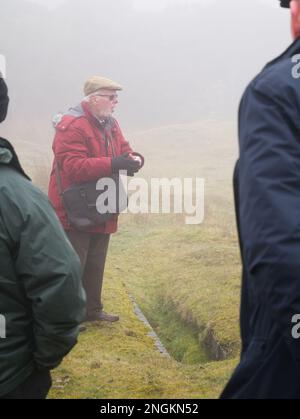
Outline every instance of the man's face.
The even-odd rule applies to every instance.
[[[115,109],[115,107],[118,101],[117,91],[113,90],[102,89],[97,92],[93,94],[89,101],[91,110],[94,115],[99,118],[107,117],[111,116]]]

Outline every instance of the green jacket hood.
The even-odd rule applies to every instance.
[[[30,179],[25,172],[22,167],[20,163],[17,155],[13,147],[10,142],[5,139],[0,137],[0,164],[8,165],[12,167],[29,180],[31,180]]]

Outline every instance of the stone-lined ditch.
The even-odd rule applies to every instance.
[[[169,357],[173,357],[176,361],[187,364],[197,364],[223,360],[227,358],[227,354],[215,338],[213,329],[209,325],[201,328],[192,322],[184,321],[171,304],[167,305],[158,301],[156,307],[144,312],[133,296],[123,284],[134,307],[135,315],[145,324],[149,330],[149,334],[153,339],[158,351],[164,356]]]

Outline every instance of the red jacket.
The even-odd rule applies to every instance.
[[[73,228],[69,223],[62,203],[57,184],[55,172],[56,161],[59,161],[63,190],[74,184],[93,180],[112,175],[111,164],[112,157],[132,152],[130,145],[125,139],[116,120],[112,118],[112,128],[104,128],[110,130],[111,134],[112,142],[106,147],[104,136],[100,129],[100,123],[89,111],[87,103],[83,102],[79,107],[70,110],[68,114],[64,115],[60,121],[56,126],[56,133],[53,145],[54,159],[49,188],[49,197],[65,230],[72,230]],[[114,216],[107,222],[101,226],[92,229],[88,232],[95,233],[115,233],[117,229],[118,216]],[[113,155],[112,144],[114,147],[114,153]]]

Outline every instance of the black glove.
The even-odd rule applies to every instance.
[[[117,173],[122,170],[126,170],[128,172],[129,176],[133,176],[133,174],[138,172],[140,168],[140,164],[139,162],[132,159],[132,158],[128,157],[128,154],[124,154],[118,157],[112,158],[112,164],[111,162],[112,168],[112,173]]]
[[[139,157],[141,161],[140,164],[140,169],[144,167],[145,163],[145,159],[144,156],[137,152],[132,152],[131,155],[135,157]]]
[[[0,74],[0,122],[2,122],[5,120],[7,113],[8,105],[9,101],[8,94],[8,90],[3,78],[2,77],[1,72]]]

